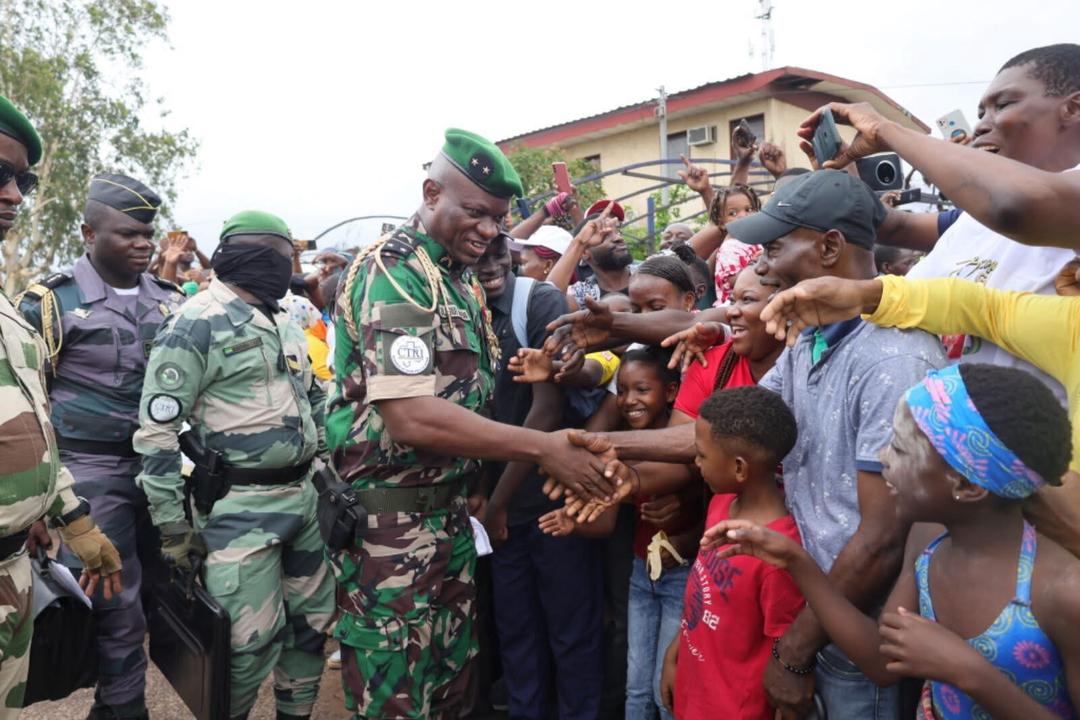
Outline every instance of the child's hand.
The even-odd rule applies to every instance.
[[[560,508],[547,513],[539,518],[538,523],[542,532],[557,537],[563,537],[571,534],[575,527],[574,520],[566,514],[564,510]]]
[[[662,528],[668,525],[678,517],[682,509],[683,505],[678,493],[670,493],[641,504],[641,518],[655,526]]]
[[[958,635],[944,626],[901,607],[897,613],[883,613],[880,619],[879,630],[882,643],[879,651],[890,660],[885,667],[888,671],[905,676],[924,678],[963,686],[965,679],[985,668],[980,667],[987,662],[974,648]]]
[[[701,548],[706,551],[727,545],[720,553],[718,557],[728,557],[740,554],[755,557],[780,568],[786,568],[801,552],[800,546],[792,539],[775,531],[759,526],[747,520],[724,520],[706,530],[701,541]]]
[[[677,661],[679,637],[677,635],[674,641],[665,653],[660,681],[660,696],[663,704],[668,713],[674,714],[674,695],[677,667]]]
[[[527,383],[538,383],[547,382],[551,379],[554,369],[553,359],[540,349],[526,348],[521,348],[516,355],[510,358],[507,365],[507,369],[513,376],[514,382]]]

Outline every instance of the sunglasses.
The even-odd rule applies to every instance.
[[[0,160],[0,188],[6,187],[10,182],[14,181],[19,191],[22,195],[28,195],[38,186],[38,178],[36,174],[28,170],[20,173],[16,172],[13,166]]]

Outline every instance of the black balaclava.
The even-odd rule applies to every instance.
[[[277,301],[284,297],[289,288],[292,272],[292,261],[274,248],[267,245],[222,243],[216,250],[211,260],[212,266],[218,278],[224,282],[235,285],[250,293],[267,306],[276,311],[278,307]]]

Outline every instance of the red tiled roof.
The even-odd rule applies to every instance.
[[[753,93],[761,97],[785,96],[784,100],[797,105],[815,107],[830,99],[847,100],[876,100],[880,110],[926,132],[931,129],[878,89],[870,85],[816,71],[787,66],[756,74],[747,74],[699,86],[667,96],[668,116]],[[598,114],[521,134],[497,142],[503,148],[516,144],[534,147],[564,143],[594,133],[611,130],[621,125],[650,120],[654,115],[656,100],[651,99],[623,106]]]

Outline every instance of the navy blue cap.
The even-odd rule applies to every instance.
[[[161,203],[160,197],[152,190],[136,179],[120,174],[100,173],[92,178],[87,198],[104,204],[128,215],[138,222],[149,225],[153,223]]]
[[[885,218],[886,209],[866,184],[844,171],[826,169],[800,175],[777,189],[759,212],[729,223],[727,229],[730,236],[748,244],[766,245],[802,226],[822,233],[832,229],[840,231],[848,242],[866,249],[873,249],[877,229]]]

